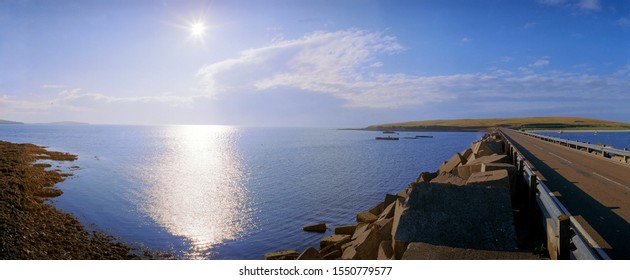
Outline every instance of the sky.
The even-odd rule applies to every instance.
[[[256,126],[320,126],[357,127],[390,122],[443,119],[548,116],[576,116],[630,122],[630,2],[602,0],[515,0],[447,1],[304,0],[130,1],[0,0],[0,119],[31,123],[63,121],[76,121],[97,124],[200,124]]]

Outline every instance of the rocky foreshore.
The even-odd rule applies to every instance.
[[[463,152],[455,154],[435,172],[421,172],[417,179],[397,194],[387,194],[382,202],[356,216],[356,224],[335,227],[332,234],[321,239],[318,249],[310,246],[303,252],[289,250],[270,253],[265,255],[265,259],[330,260],[338,259],[345,260],[451,259],[539,259],[535,254],[518,248],[512,203],[516,181],[516,168],[505,153],[503,141],[498,133],[489,133]],[[305,226],[305,230],[317,232],[326,232],[326,224]]]
[[[60,211],[45,201],[63,193],[53,185],[62,181],[72,174],[65,174],[58,170],[48,170],[53,166],[45,163],[35,163],[39,160],[62,161],[76,161],[77,156],[65,153],[49,151],[42,147],[31,144],[16,144],[0,140],[0,259],[14,259],[18,260],[37,259],[130,259],[155,258],[154,254],[131,247],[99,231],[87,231],[78,220],[71,215]]]

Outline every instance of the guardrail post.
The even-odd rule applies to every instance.
[[[624,154],[623,159],[624,163],[628,163],[627,160],[627,156],[625,155]],[[624,148],[624,151],[628,151],[628,148]]]
[[[537,177],[535,174],[531,174],[529,180],[528,199],[528,206],[531,212],[531,209],[532,211],[535,204],[535,199],[537,184]]]
[[[516,151],[514,151],[513,154],[513,161],[512,159],[513,163],[511,163],[515,166],[517,166],[518,160],[518,155]]]
[[[569,216],[563,214],[563,215],[558,216],[558,260],[568,260],[570,257],[570,242],[571,238],[570,233],[570,221]]]

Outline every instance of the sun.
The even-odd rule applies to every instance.
[[[204,22],[198,21],[196,21],[191,23],[189,27],[190,35],[191,37],[201,39],[204,37],[207,27]]]

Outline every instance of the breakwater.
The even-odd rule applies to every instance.
[[[396,194],[387,194],[382,202],[356,215],[356,223],[328,229],[325,224],[308,225],[303,229],[323,233],[332,232],[322,238],[318,248],[310,247],[302,252],[287,250],[267,254],[264,259],[379,259],[383,260],[398,259],[537,259],[537,256],[519,246],[512,200],[515,195],[517,170],[505,152],[503,139],[498,133],[494,132],[486,135],[463,152],[455,154],[434,172],[422,172],[416,180]]]

